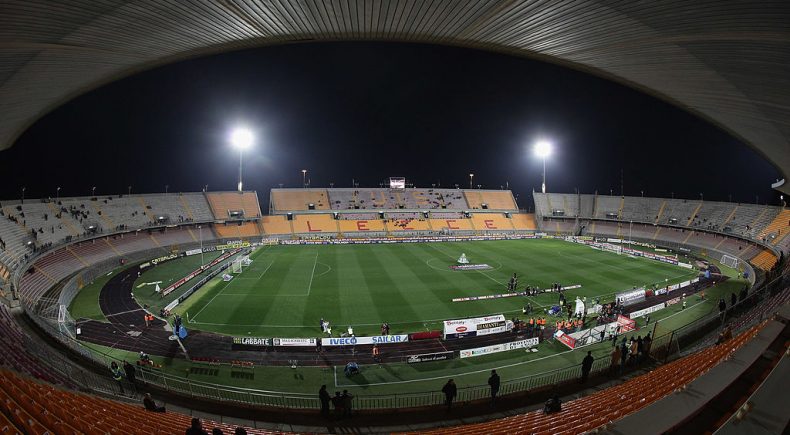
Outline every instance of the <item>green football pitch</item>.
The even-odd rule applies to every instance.
[[[229,282],[215,279],[177,308],[192,328],[227,334],[276,337],[312,337],[320,334],[319,319],[326,318],[337,332],[353,326],[356,335],[377,335],[382,322],[389,322],[392,333],[408,333],[440,328],[442,320],[493,314],[519,315],[526,302],[539,309],[558,303],[556,294],[543,294],[533,298],[520,297],[452,303],[453,298],[506,293],[506,283],[515,271],[519,277],[519,288],[529,285],[546,288],[555,282],[583,287],[569,291],[569,296],[600,297],[602,301],[612,301],[615,293],[637,286],[679,282],[696,275],[695,271],[653,261],[598,251],[585,246],[558,240],[512,240],[508,241],[376,244],[358,245],[269,246],[260,248],[252,254],[253,263]],[[163,264],[142,275],[138,281],[164,280],[181,277],[194,268],[196,259],[190,258]],[[492,269],[460,271],[449,269],[463,252],[472,264],[488,264]],[[155,296],[141,301],[155,307],[166,304],[171,299],[159,300]]]
[[[215,278],[176,310],[191,320],[187,327],[228,334],[267,337],[318,337],[318,320],[324,316],[338,329],[353,325],[356,335],[378,335],[381,321],[389,321],[394,334],[441,328],[441,320],[488,314],[523,317],[520,310],[527,301],[539,310],[557,302],[555,294],[543,294],[533,298],[519,297],[471,302],[451,302],[452,298],[500,293],[505,293],[505,284],[514,271],[519,274],[519,288],[529,284],[545,288],[554,282],[583,287],[568,291],[568,296],[600,297],[603,302],[614,300],[614,293],[637,286],[685,281],[698,272],[641,258],[622,256],[559,240],[544,239],[485,242],[379,244],[369,245],[272,246],[259,248],[252,255],[253,263],[227,283]],[[152,357],[169,373],[200,381],[247,388],[299,393],[314,393],[317,385],[326,384],[333,388],[352,388],[360,394],[386,394],[437,390],[451,376],[462,386],[484,385],[490,369],[496,368],[505,381],[579,364],[588,349],[597,358],[607,358],[611,348],[608,343],[596,344],[573,351],[552,339],[537,346],[538,352],[513,351],[473,358],[418,364],[397,363],[363,367],[363,374],[352,381],[342,375],[342,368],[256,366],[252,378],[237,378],[230,366],[220,366],[211,374],[191,371],[191,364],[183,359]],[[716,298],[738,292],[745,283],[735,271],[721,267],[732,278],[708,290],[706,300],[693,299],[684,311],[679,304],[651,314],[657,337],[716,311]],[[146,283],[162,281],[161,287],[187,274],[201,264],[197,255],[162,264],[142,274],[136,283],[135,298],[158,310],[181,292],[161,300]],[[102,318],[96,309],[99,290],[112,273],[83,288],[70,308],[72,315]],[[454,271],[449,268],[463,252],[473,264],[486,263],[493,269],[482,271]],[[135,354],[84,342],[84,346],[117,359],[134,358]],[[645,334],[644,328],[631,334]],[[643,327],[644,318],[636,322]]]

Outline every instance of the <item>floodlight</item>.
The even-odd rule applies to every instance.
[[[252,144],[254,139],[252,132],[248,129],[244,128],[237,128],[232,131],[230,139],[232,145],[236,148],[241,150],[249,148]]]
[[[551,154],[552,149],[551,144],[547,141],[540,141],[535,144],[534,149],[535,154],[539,157],[546,158]]]

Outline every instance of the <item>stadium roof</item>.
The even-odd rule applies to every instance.
[[[337,40],[389,40],[443,44],[477,48],[533,57],[596,74],[655,95],[713,122],[749,144],[769,159],[785,175],[790,174],[790,2],[783,0],[677,0],[628,2],[597,0],[574,1],[384,0],[277,0],[257,1],[225,0],[184,2],[179,0],[72,0],[67,2],[47,0],[4,0],[0,5],[0,131],[0,149],[8,148],[37,119],[78,95],[109,82],[149,68],[192,57],[238,49],[291,42]],[[787,184],[779,189],[790,193]]]

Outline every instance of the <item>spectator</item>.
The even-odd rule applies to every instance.
[[[624,337],[623,339],[620,347],[621,351],[621,363],[620,372],[622,373],[626,364],[627,359],[629,354],[629,350],[626,343],[626,339]]]
[[[135,378],[136,376],[135,367],[129,363],[130,362],[124,360],[123,365],[123,369],[125,373],[127,381],[131,383],[131,384],[135,384]]]
[[[116,381],[120,389],[121,394],[125,394],[122,382],[123,378],[123,374],[121,370],[115,361],[112,361],[110,367],[113,379]]]
[[[234,435],[247,435],[247,430],[242,427],[237,427],[234,432]]]
[[[545,403],[544,410],[544,414],[556,413],[561,411],[561,401],[557,395],[556,394]]]
[[[643,340],[641,336],[641,335],[637,337],[637,351],[638,361],[642,361],[644,351]]]
[[[650,335],[650,331],[646,336],[643,341],[643,357],[645,358],[649,357],[650,353],[651,343],[652,345],[652,339]]]
[[[185,435],[208,435],[208,433],[202,428],[202,424],[199,418],[192,418],[191,423],[191,427],[186,430]]]
[[[329,415],[329,408],[331,397],[326,389],[326,385],[322,385],[319,391],[319,398],[321,405],[321,414],[328,419]]]
[[[212,431],[212,435],[223,435],[223,431],[220,429],[215,427]]]
[[[588,351],[587,356],[583,359],[582,364],[582,376],[581,381],[582,383],[586,382],[593,365],[594,359],[591,355],[591,351]]]
[[[144,406],[146,410],[154,412],[166,412],[165,406],[158,406],[149,393],[145,393],[143,401]]]
[[[617,370],[617,364],[620,362],[621,358],[621,350],[618,346],[614,346],[614,347],[611,353],[610,371],[613,375]]]
[[[334,407],[336,419],[340,419],[342,417],[343,413],[343,400],[340,392],[336,392],[334,397],[331,400]]]
[[[500,388],[500,378],[496,371],[497,370],[492,370],[491,375],[488,380],[488,385],[490,386],[491,398],[491,405],[494,406],[498,392]]]
[[[449,379],[442,389],[445,396],[445,402],[448,411],[451,409],[452,403],[457,395],[457,387],[453,379]]]
[[[724,312],[726,309],[726,303],[724,299],[722,298],[720,298],[718,305],[720,312]]]
[[[735,294],[736,293],[731,293],[731,299],[730,297],[731,302],[730,306],[732,307],[733,306],[737,303],[737,298]]]
[[[354,396],[344,389],[342,396],[343,408],[343,416],[351,418],[352,413],[352,400]]]

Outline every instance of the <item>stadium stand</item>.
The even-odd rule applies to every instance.
[[[261,235],[260,229],[257,223],[253,222],[243,222],[237,223],[217,224],[214,228],[219,238],[247,238],[259,236]]]
[[[256,192],[207,192],[206,196],[214,216],[217,220],[238,219],[253,219],[261,217],[261,213]],[[243,211],[243,216],[237,216],[233,214]]]
[[[344,234],[351,233],[385,232],[384,221],[380,219],[375,218],[373,219],[347,220],[338,220],[337,222],[339,226],[340,232]]]
[[[511,219],[514,229],[519,231],[524,230],[529,231],[533,231],[537,229],[537,226],[535,220],[535,216],[532,214],[518,213],[520,214],[512,214]]]
[[[140,405],[133,405],[95,396],[77,393],[33,380],[7,369],[0,369],[0,400],[7,425],[29,434],[68,433],[102,434],[107,433],[140,434],[166,434],[183,433],[191,425],[191,417],[177,412],[148,412]],[[209,430],[217,428],[226,433],[233,433],[237,426],[219,422],[203,419],[203,427]],[[246,428],[248,434],[264,435],[285,432]]]
[[[677,389],[684,386],[722,361],[744,345],[766,325],[766,320],[727,342],[698,352],[659,367],[643,375],[635,377],[623,383],[563,404],[560,412],[547,414],[540,410],[492,421],[419,432],[423,434],[493,434],[518,433],[546,435],[553,434],[576,434],[591,431],[639,410],[670,394]]]
[[[272,189],[270,197],[270,211],[275,212],[300,211],[305,211],[310,210],[310,204],[313,204],[315,210],[328,210],[335,207],[330,207],[329,197],[326,189]]]
[[[510,231],[514,230],[511,220],[501,213],[471,213],[472,218],[471,218],[474,228],[478,231],[486,231],[499,230]]]
[[[749,261],[760,269],[767,270],[771,270],[775,265],[778,259],[771,251],[766,249],[762,251]]]
[[[288,222],[286,215],[273,215],[269,216],[263,216],[261,222],[264,234],[275,235],[289,235],[293,233],[290,220]]]
[[[333,215],[329,214],[295,214],[292,221],[293,227],[293,232],[296,234],[304,233],[311,234],[319,233],[329,235],[338,233],[338,221],[334,219]]]
[[[507,190],[495,191],[497,190],[463,190],[469,209],[476,209],[503,210],[518,210],[511,191]]]
[[[354,189],[329,189],[328,193],[331,201],[332,209],[338,210],[359,209],[372,209],[385,210],[404,209],[415,210],[448,209],[462,210],[467,207],[463,195],[460,190],[444,189],[413,189],[358,188]]]
[[[389,232],[400,232],[417,231],[422,232],[427,231],[431,231],[430,222],[429,220],[422,218],[416,219],[388,219],[384,222]]]
[[[782,210],[760,233],[758,237],[764,240],[772,241],[771,243],[776,244],[790,233],[790,210]]]
[[[449,218],[445,219],[430,219],[430,224],[433,230],[440,231],[438,230],[460,231],[473,231],[474,229],[472,225],[472,219],[462,218]]]

